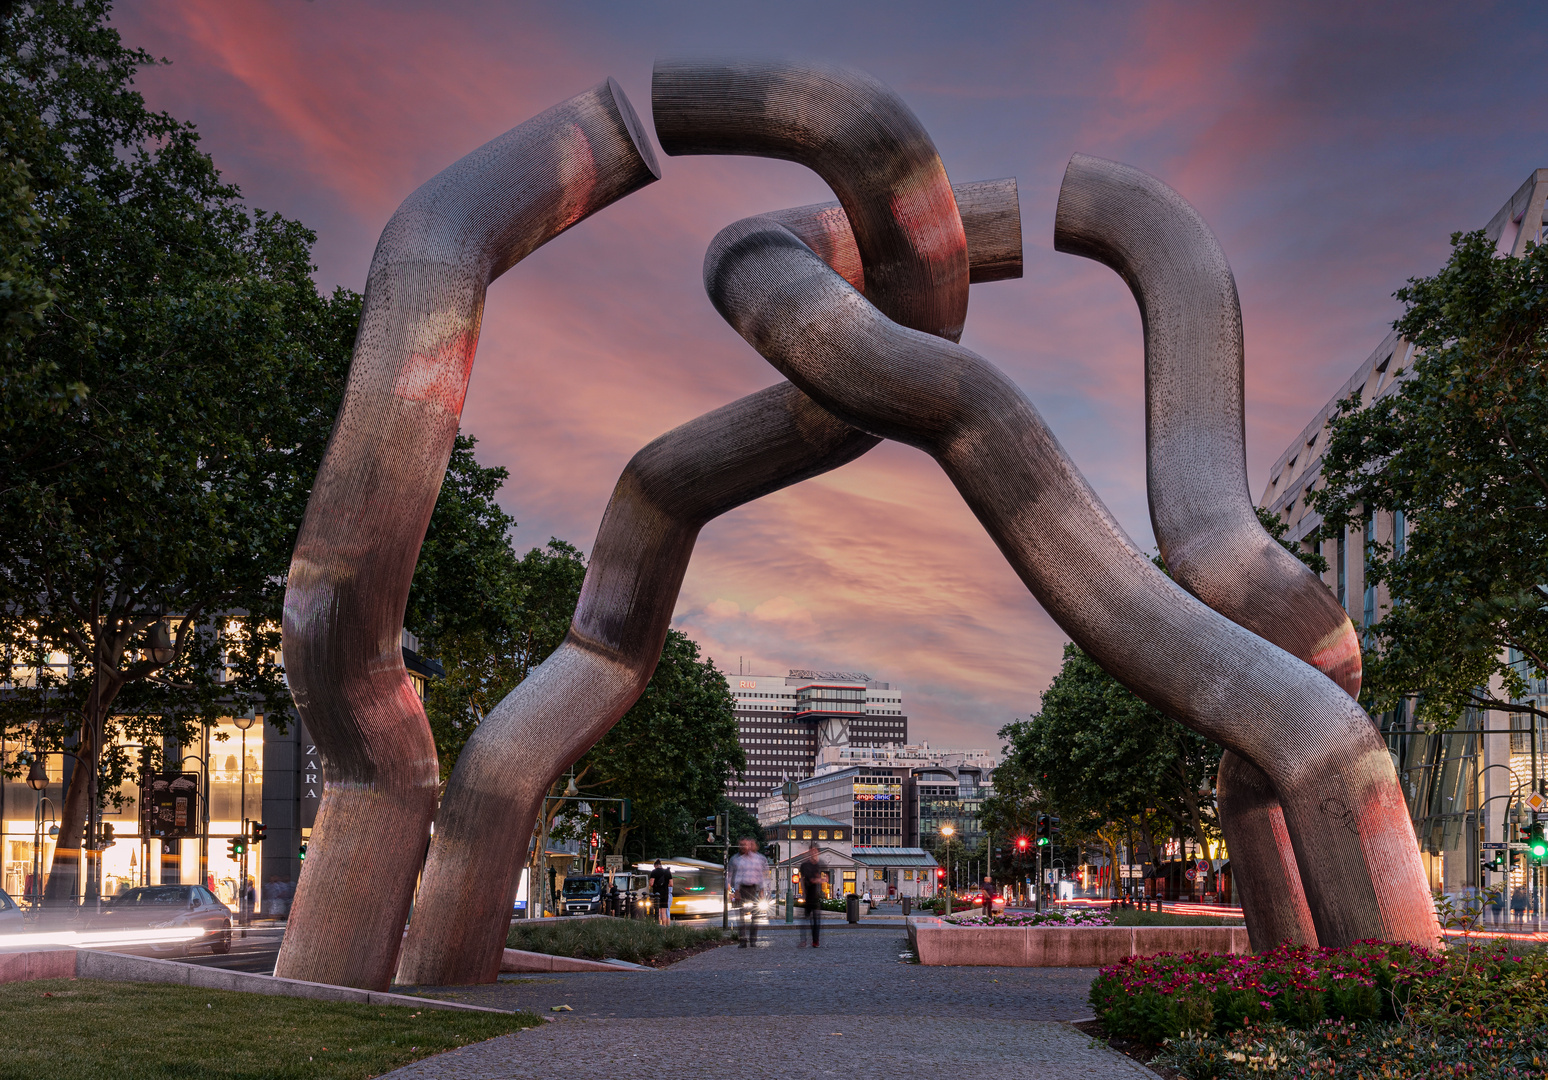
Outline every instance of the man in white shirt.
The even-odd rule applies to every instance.
[[[728,883],[740,913],[739,924],[739,948],[757,945],[757,906],[765,891],[769,878],[769,860],[757,851],[756,841],[748,836],[739,841],[740,853],[730,859]]]

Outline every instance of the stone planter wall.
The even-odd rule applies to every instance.
[[[943,966],[1072,967],[1098,967],[1112,964],[1125,957],[1196,951],[1242,954],[1250,951],[1245,926],[1067,927],[969,927],[951,925],[936,917],[909,917],[908,928],[909,941],[922,964]]]

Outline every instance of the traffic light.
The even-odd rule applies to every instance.
[[[1543,824],[1539,823],[1532,826],[1527,843],[1532,856],[1535,861],[1541,862],[1548,853],[1548,838],[1545,837]]]
[[[266,837],[266,826],[261,822],[254,821],[249,823],[250,833],[250,843],[255,844],[262,843]]]
[[[937,880],[944,880],[946,876],[946,871],[944,868],[938,867],[936,871]]]
[[[1051,825],[1049,816],[1045,814],[1039,815],[1037,823],[1036,841],[1038,847],[1047,847],[1050,843]]]
[[[703,819],[699,822],[699,826],[706,834],[707,840],[713,840],[716,834],[716,829],[719,819],[715,816],[710,816]]]
[[[242,837],[233,837],[228,840],[228,851],[231,858],[235,859],[239,858],[247,852],[248,848],[246,839]]]
[[[307,844],[303,842],[300,846],[298,856],[299,860],[304,862],[307,852]]]
[[[1019,836],[1016,841],[1016,848],[1019,853],[1025,853],[1029,847],[1029,839],[1025,836]]]
[[[116,842],[114,836],[114,825],[108,821],[101,824],[101,838],[100,843],[103,850],[109,847],[114,846]]]
[[[715,818],[715,834],[724,837],[728,836],[728,822],[727,815],[723,814],[718,814]]]

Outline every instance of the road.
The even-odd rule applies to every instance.
[[[283,924],[254,926],[248,929],[244,938],[240,929],[234,929],[231,950],[226,954],[212,954],[207,945],[199,944],[185,951],[181,945],[163,946],[159,949],[149,946],[115,946],[109,951],[189,963],[199,966],[259,974],[272,975],[284,930]]]
[[[923,1068],[988,1069],[997,1079],[1021,1077],[1061,1080],[1155,1077],[1152,1072],[1092,1041],[1064,1021],[1091,1016],[1086,997],[1094,969],[973,968],[924,967],[910,962],[902,926],[824,926],[822,949],[797,948],[797,930],[779,924],[764,931],[760,949],[717,948],[661,970],[511,977],[487,986],[421,989],[425,995],[559,1017],[554,1023],[431,1058],[388,1074],[395,1080],[481,1080],[568,1075],[583,1061],[587,1072],[623,1064],[631,1075],[657,1075],[802,1078],[891,1076]]]

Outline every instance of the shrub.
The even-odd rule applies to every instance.
[[[947,921],[955,925],[968,926],[1105,926],[1114,924],[1108,912],[1084,908],[1061,908],[1041,912],[1029,911],[1005,911],[986,914],[965,912],[947,917]]]
[[[1258,1080],[1269,1073],[1287,1080],[1372,1080],[1428,1080],[1445,1077],[1488,1077],[1492,1080],[1536,1080],[1544,1075],[1542,1062],[1548,1059],[1548,1027],[1539,1026],[1508,1031],[1480,1028],[1467,1032],[1437,1034],[1405,1022],[1354,1023],[1325,1020],[1302,1032],[1274,1022],[1219,1035],[1192,1033],[1169,1039],[1157,1063],[1176,1069],[1186,1080]]]
[[[1367,941],[1342,949],[1283,946],[1260,955],[1176,954],[1128,958],[1101,971],[1091,988],[1090,999],[1109,1032],[1152,1044],[1193,1031],[1201,1038],[1272,1024],[1309,1031],[1325,1020],[1355,1023],[1400,1020],[1431,1032],[1458,1035],[1469,1032],[1548,1025],[1548,953],[1512,951],[1504,946],[1467,946],[1442,954],[1407,944]]]
[[[665,952],[723,939],[727,934],[719,925],[700,927],[677,924],[662,926],[654,922],[614,918],[557,918],[514,923],[508,932],[507,947],[568,957],[595,959],[617,959],[638,963]]]

